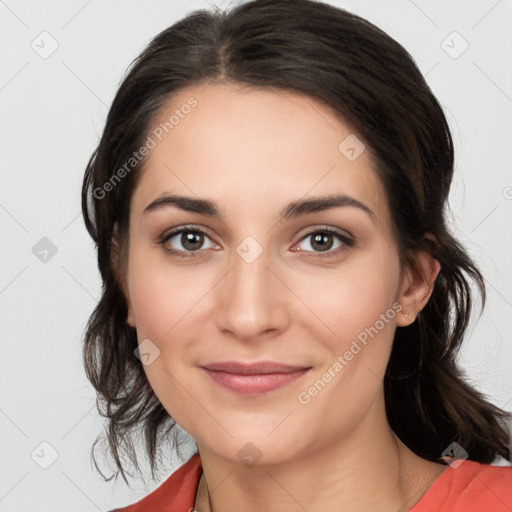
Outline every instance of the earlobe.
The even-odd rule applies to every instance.
[[[128,291],[126,282],[123,276],[121,279],[118,279],[118,282],[125,299],[127,306],[127,316],[126,321],[129,326],[133,328],[136,328],[135,318]]]
[[[419,251],[415,254],[413,264],[408,267],[399,299],[402,309],[400,314],[397,318],[397,326],[406,326],[412,324],[421,310],[425,307],[429,300],[433,291],[436,279],[440,270],[440,263],[429,253],[425,251]]]
[[[134,316],[127,285],[125,278],[125,270],[123,266],[120,244],[118,240],[118,230],[116,225],[114,228],[114,232],[111,243],[110,258],[111,266],[119,286],[127,304],[127,316],[126,321],[129,326],[133,328],[136,328],[135,320],[135,316]]]
[[[136,328],[135,318],[133,314],[133,310],[130,302],[128,302],[128,309],[127,320],[126,320],[128,325],[133,328]]]

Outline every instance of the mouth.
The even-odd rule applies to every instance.
[[[294,382],[306,374],[312,368],[303,366],[293,366],[271,361],[266,361],[254,363],[228,362],[213,363],[200,366],[216,384],[223,388],[239,394],[250,395],[255,395],[270,392],[281,388]]]

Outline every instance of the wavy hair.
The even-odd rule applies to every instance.
[[[94,449],[103,438],[116,465],[113,477],[129,475],[127,462],[141,472],[135,441],[141,437],[154,479],[158,465],[158,454],[163,442],[174,439],[173,446],[179,449],[176,424],[153,393],[139,359],[133,354],[137,346],[136,331],[127,324],[127,307],[114,261],[123,257],[123,242],[127,236],[130,200],[144,161],[135,165],[123,179],[113,183],[114,175],[144,143],[153,120],[179,89],[203,83],[228,82],[269,89],[284,89],[313,97],[331,107],[358,135],[373,154],[376,172],[386,191],[401,262],[413,265],[412,252],[424,249],[440,262],[441,268],[430,299],[411,326],[397,328],[384,382],[387,417],[392,430],[413,452],[428,460],[442,462],[441,453],[453,440],[460,444],[474,461],[489,463],[498,455],[510,460],[510,434],[505,423],[511,416],[492,404],[466,381],[455,360],[465,334],[475,301],[470,282],[485,305],[484,278],[461,245],[450,235],[446,221],[447,200],[453,173],[454,156],[452,137],[443,111],[410,55],[400,44],[371,23],[344,10],[313,0],[257,0],[243,3],[224,12],[218,9],[195,11],[157,35],[131,65],[121,83],[111,107],[101,139],[86,168],[82,191],[82,206],[85,225],[97,247],[98,263],[103,285],[101,297],[88,322],[82,343],[86,373],[97,393],[97,407],[105,419],[105,430],[92,447],[92,459],[100,472]]]

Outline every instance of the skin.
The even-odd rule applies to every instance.
[[[145,370],[152,388],[170,415],[196,440],[204,471],[198,490],[195,508],[200,512],[210,510],[206,481],[215,512],[305,510],[397,511],[411,508],[446,467],[417,457],[393,435],[386,418],[382,383],[396,328],[410,324],[428,301],[440,264],[424,253],[416,253],[417,269],[401,268],[385,193],[375,172],[369,149],[352,162],[337,148],[352,130],[325,104],[297,93],[257,89],[233,84],[212,84],[182,89],[162,111],[156,127],[192,96],[199,102],[149,154],[131,201],[127,261],[120,271],[129,308],[128,323],[137,329],[139,343],[148,338],[161,352]],[[219,387],[198,367],[204,363],[229,360],[246,361],[269,360],[312,368],[302,378],[280,389],[255,396],[240,395]],[[298,402],[298,394],[312,386],[367,327],[371,326],[395,304],[402,308],[307,405]],[[290,202],[338,193],[352,197],[370,209],[374,218],[356,206],[338,207],[279,221],[279,214]],[[146,206],[167,193],[215,201],[224,218],[220,219],[167,206],[144,212]],[[158,243],[171,228],[188,225],[208,232],[192,257],[178,234],[163,244]],[[352,235],[352,246],[326,234],[332,247],[323,252],[308,235],[328,227]],[[250,235],[263,252],[250,264],[235,250]],[[254,466],[246,466],[237,454],[253,444],[262,456]],[[185,257],[169,253],[165,247],[184,252]]]

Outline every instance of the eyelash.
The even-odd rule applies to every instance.
[[[355,245],[355,241],[348,236],[336,230],[328,228],[321,228],[310,232],[303,236],[299,242],[301,242],[309,237],[318,234],[329,234],[335,236],[343,245],[333,250],[323,252],[319,251],[312,251],[296,250],[295,252],[313,253],[313,255],[308,255],[308,257],[331,257],[346,251],[348,247],[351,247]],[[199,249],[195,251],[184,251],[172,249],[166,244],[171,238],[179,234],[190,233],[200,234],[210,238],[206,232],[200,228],[185,226],[186,227],[181,227],[164,234],[158,242],[161,245],[170,253],[184,258],[189,257],[194,257],[204,249]]]

